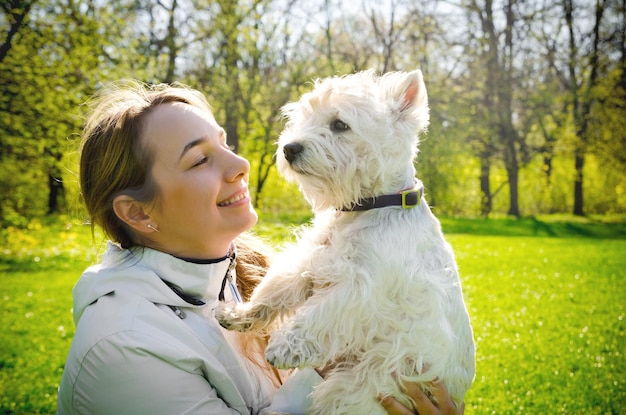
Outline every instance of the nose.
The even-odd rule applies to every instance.
[[[230,153],[232,160],[230,161],[230,165],[226,173],[228,182],[234,182],[248,175],[250,170],[250,164],[248,160],[234,153]]]
[[[290,144],[286,144],[283,148],[283,152],[286,159],[289,163],[293,162],[303,150],[303,146],[301,144],[297,143],[288,143]]]

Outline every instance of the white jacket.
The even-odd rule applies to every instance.
[[[66,363],[59,391],[57,414],[120,415],[229,414],[262,414],[269,409],[290,413],[303,413],[309,403],[307,396],[320,378],[314,370],[303,370],[294,375],[278,390],[247,360],[234,350],[228,335],[213,318],[211,312],[230,261],[226,258],[210,264],[196,264],[147,248],[126,250],[109,243],[101,264],[88,268],[73,289],[76,332]],[[195,306],[187,303],[161,280],[177,285],[182,292],[204,300],[206,306]],[[174,312],[178,309],[184,313],[184,319]]]

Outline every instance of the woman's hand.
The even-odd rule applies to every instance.
[[[438,381],[431,384],[432,385],[433,401],[430,400],[417,384],[411,383],[404,385],[406,394],[413,402],[418,415],[463,415],[464,411],[464,401],[458,409],[450,397],[444,383]],[[380,402],[389,415],[416,415],[412,410],[404,406],[398,401],[390,396],[380,399]]]

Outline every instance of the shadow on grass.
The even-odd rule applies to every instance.
[[[587,217],[537,216],[539,217],[480,219],[472,218],[444,217],[440,218],[444,232],[450,233],[503,236],[526,236],[567,238],[574,237],[605,239],[626,239],[626,217]]]
[[[103,237],[98,236],[99,246],[95,251],[89,228],[82,226],[69,226],[63,221],[50,219],[44,225],[29,229],[10,229],[0,230],[0,273],[8,273],[18,271],[73,270],[79,268],[85,268],[96,260],[94,254],[101,254],[103,247]],[[482,218],[439,217],[445,234],[459,234],[569,238],[573,237],[603,239],[626,239],[626,215],[577,217],[570,215],[547,215],[541,216],[517,218],[510,217]],[[293,235],[294,229],[310,220],[310,215],[265,217],[256,228],[257,232],[270,242],[278,244]]]

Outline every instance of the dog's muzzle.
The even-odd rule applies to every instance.
[[[286,144],[283,148],[283,153],[286,160],[290,163],[291,163],[297,159],[299,155],[303,150],[304,148],[301,144],[297,143],[288,143],[290,144]]]

